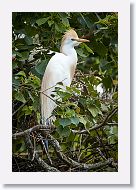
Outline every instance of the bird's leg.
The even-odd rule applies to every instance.
[[[51,165],[52,165],[52,161],[49,154],[47,149],[45,145],[45,140],[41,134],[39,132],[38,137],[38,139],[39,137],[43,146],[48,159]]]
[[[46,151],[48,152],[48,141],[47,137],[50,130],[51,123],[51,119],[47,118],[46,123],[46,128],[45,129],[47,134],[44,140],[44,143]]]
[[[51,121],[48,117],[45,121],[45,118],[41,118],[41,123],[44,124],[45,124],[45,129],[41,129],[44,130],[46,135],[44,136],[46,136],[44,140],[43,139],[44,147],[45,151],[48,152],[48,142],[47,135],[49,132],[50,127],[51,123]]]
[[[48,135],[50,132],[51,122],[52,124],[51,119],[52,118],[47,118],[49,119],[46,119],[45,129],[42,129],[42,130],[44,133],[44,138],[42,138],[42,142],[44,149],[49,161],[50,161],[51,165],[52,163],[52,162],[48,152]]]
[[[41,123],[44,124],[45,127],[40,130],[41,132],[41,138],[42,136],[41,140],[42,144],[48,159],[52,165],[52,161],[49,155],[48,150],[48,135],[50,132],[51,122],[52,124],[51,119],[52,118],[47,118],[45,121],[45,118],[41,118]]]
[[[51,119],[49,118],[46,119],[46,123],[47,129],[48,127],[51,123]]]

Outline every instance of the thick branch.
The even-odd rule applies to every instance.
[[[16,133],[11,136],[15,139],[22,136],[28,137],[26,138],[27,142],[27,146],[30,153],[30,156],[31,158],[34,150],[33,145],[30,138],[30,133],[34,131],[41,130],[39,129],[44,129],[43,132],[42,130],[43,135],[49,136],[48,137],[51,141],[52,146],[53,146],[56,153],[59,158],[63,161],[70,166],[74,168],[84,169],[88,170],[100,168],[102,167],[113,163],[113,161],[111,158],[106,160],[107,161],[97,163],[95,164],[88,164],[80,163],[76,161],[73,160],[65,155],[62,151],[58,141],[51,135],[50,134],[46,134],[45,130],[46,125],[37,125],[33,127],[22,132]],[[35,151],[35,154],[33,156],[37,161],[45,170],[46,171],[54,171],[52,172],[60,171],[55,168],[50,166],[43,161]],[[102,123],[99,124],[89,130],[89,132],[100,128],[104,126],[111,117],[117,112],[117,108],[114,108],[105,118]],[[73,132],[78,133],[88,133],[88,131],[85,130],[79,131],[72,130]]]
[[[94,164],[86,164],[77,162],[68,157],[62,152],[61,147],[59,144],[59,143],[52,135],[48,134],[48,139],[52,140],[50,141],[58,157],[67,164],[72,167],[76,167],[77,168],[89,170],[94,169],[100,168],[107,165],[111,164],[114,161],[111,158],[103,162],[101,162]],[[25,136],[27,144],[26,142],[26,144],[30,154],[29,154],[32,160],[35,158],[39,164],[40,165],[46,170],[44,171],[60,171],[55,168],[50,166],[43,161],[39,156],[37,152],[34,153],[34,148],[30,138],[30,132],[32,132],[36,130],[45,129],[45,126],[43,125],[36,125],[34,127],[19,133],[13,134],[13,138],[15,139],[21,136]],[[46,130],[43,130],[42,132],[43,136],[44,134],[47,135],[47,134],[43,132]]]
[[[68,157],[64,154],[63,153],[59,144],[59,143],[55,138],[50,135],[49,134],[50,141],[51,139],[51,144],[52,144],[55,150],[55,151],[59,158],[67,164],[73,167],[79,168],[82,169],[90,170],[93,169],[97,169],[110,164],[113,162],[113,158],[112,160],[111,158],[103,162],[95,163],[97,164],[86,164],[77,162],[72,159]]]
[[[40,166],[46,170],[44,171],[51,172],[61,172],[59,170],[54,167],[49,166],[46,162],[41,159],[37,153],[35,154],[35,158]]]
[[[45,125],[37,125],[24,131],[13,134],[12,137],[14,139],[24,136],[26,134],[30,133],[34,131],[37,131],[41,129],[45,129]]]

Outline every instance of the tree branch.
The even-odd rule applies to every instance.
[[[39,130],[44,128],[44,130],[42,130],[42,135],[45,135],[49,137],[47,138],[51,140],[50,141],[58,157],[65,163],[70,166],[74,168],[77,167],[75,168],[90,170],[100,168],[107,165],[112,164],[113,160],[112,158],[105,160],[107,161],[97,163],[95,164],[88,164],[80,163],[66,156],[62,151],[58,141],[51,135],[46,133],[45,129],[45,125],[37,125],[33,127],[24,131],[25,132],[21,132],[14,134],[13,133],[13,138],[15,139],[22,136],[25,136],[26,140],[25,139],[26,143],[29,153],[31,160],[36,159],[40,166],[41,165],[45,170],[46,171],[58,171],[56,172],[60,171],[55,168],[50,166],[46,163],[39,157],[38,153],[34,151],[34,148],[30,138],[30,134],[31,132]]]
[[[26,145],[31,156],[31,160],[33,160],[32,156],[33,158],[34,156],[34,158],[38,163],[41,167],[45,169],[45,171],[50,172],[59,172],[59,170],[54,167],[49,166],[47,163],[40,158],[37,152],[36,151],[34,155],[34,148],[32,143],[30,137],[29,133],[26,133],[25,136]]]
[[[49,137],[47,138],[51,140],[50,141],[57,155],[63,162],[72,167],[81,169],[90,170],[100,168],[104,166],[112,164],[114,167],[113,160],[111,157],[103,162],[101,162],[93,164],[87,164],[78,162],[66,156],[61,149],[61,147],[59,144],[59,143],[53,136],[46,132],[45,128],[47,127],[44,125],[37,125],[33,127],[22,132],[16,133],[12,135],[13,139],[15,139],[22,136],[25,136],[27,142],[26,144],[28,148],[30,155],[31,159],[33,156],[41,166],[46,170],[44,171],[60,171],[55,168],[50,166],[42,160],[39,156],[37,152],[34,153],[34,148],[30,138],[30,133],[34,131],[39,131],[37,130],[45,129],[41,131],[43,136]],[[102,123],[99,124],[89,130],[90,133],[90,131],[98,129],[104,126],[107,122],[117,111],[117,107],[116,107],[106,116]],[[78,133],[80,134],[84,133],[88,133],[88,131],[84,130],[80,131],[72,130],[74,133]]]
[[[67,164],[73,167],[80,168],[80,169],[84,169],[88,170],[100,168],[107,165],[112,164],[113,160],[112,158],[109,159],[103,162],[101,162],[94,164],[86,164],[77,162],[72,159],[68,157],[64,154],[63,153],[60,146],[58,141],[53,137],[50,135],[48,135],[51,141],[51,143],[53,146],[56,153],[59,158]]]
[[[79,130],[72,130],[73,133],[84,134],[85,134],[94,130],[96,130],[106,125],[107,121],[111,118],[112,118],[113,115],[117,112],[118,108],[116,106],[105,118],[102,123],[99,124],[91,128],[87,131],[88,130],[77,131]]]
[[[19,108],[12,113],[12,117],[22,108],[26,105],[27,101],[26,102],[22,104]]]
[[[84,133],[88,133],[88,131],[90,132],[94,130],[98,129],[104,126],[107,122],[117,111],[117,107],[113,109],[105,118],[103,122],[91,128],[87,131],[88,130],[77,131],[79,130],[72,130],[73,133],[84,134]],[[13,134],[12,137],[14,139],[18,138],[25,135],[26,133],[30,133],[34,131],[37,131],[41,129],[45,129],[47,127],[44,125],[39,124],[41,125],[37,125],[24,131]]]
[[[45,125],[37,125],[24,131],[13,134],[12,137],[14,139],[16,139],[25,135],[26,134],[30,133],[34,131],[37,131],[41,129],[45,129]]]

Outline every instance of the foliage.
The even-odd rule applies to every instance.
[[[93,164],[108,158],[113,158],[114,162],[117,163],[118,157],[118,127],[117,129],[118,118],[116,112],[100,129],[90,131],[91,128],[102,123],[106,117],[118,104],[118,21],[118,17],[117,13],[59,13],[19,13],[19,12],[12,15],[13,23],[13,55],[12,59],[13,75],[13,133],[24,130],[40,123],[40,89],[41,81],[44,71],[49,60],[55,51],[59,51],[60,44],[62,36],[67,29],[71,28],[75,28],[79,36],[83,36],[91,41],[90,43],[82,44],[76,49],[78,54],[78,64],[76,73],[73,81],[71,87],[67,87],[66,92],[56,87],[56,93],[61,99],[61,101],[57,102],[59,106],[53,111],[56,118],[55,124],[56,128],[52,134],[59,142],[64,153],[73,159],[79,162]],[[15,142],[13,140],[13,153],[18,155],[22,153],[27,152],[24,140],[22,138]],[[55,166],[55,155],[51,146],[49,152]],[[110,167],[99,170],[102,171],[115,171],[115,168]],[[85,129],[87,133],[80,134],[75,131],[83,131]],[[40,145],[36,145],[38,150],[42,150]],[[99,92],[98,87],[102,86],[102,92]],[[62,171],[66,171],[62,167]]]

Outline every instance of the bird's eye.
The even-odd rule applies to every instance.
[[[70,39],[73,41],[75,41],[75,39]]]

